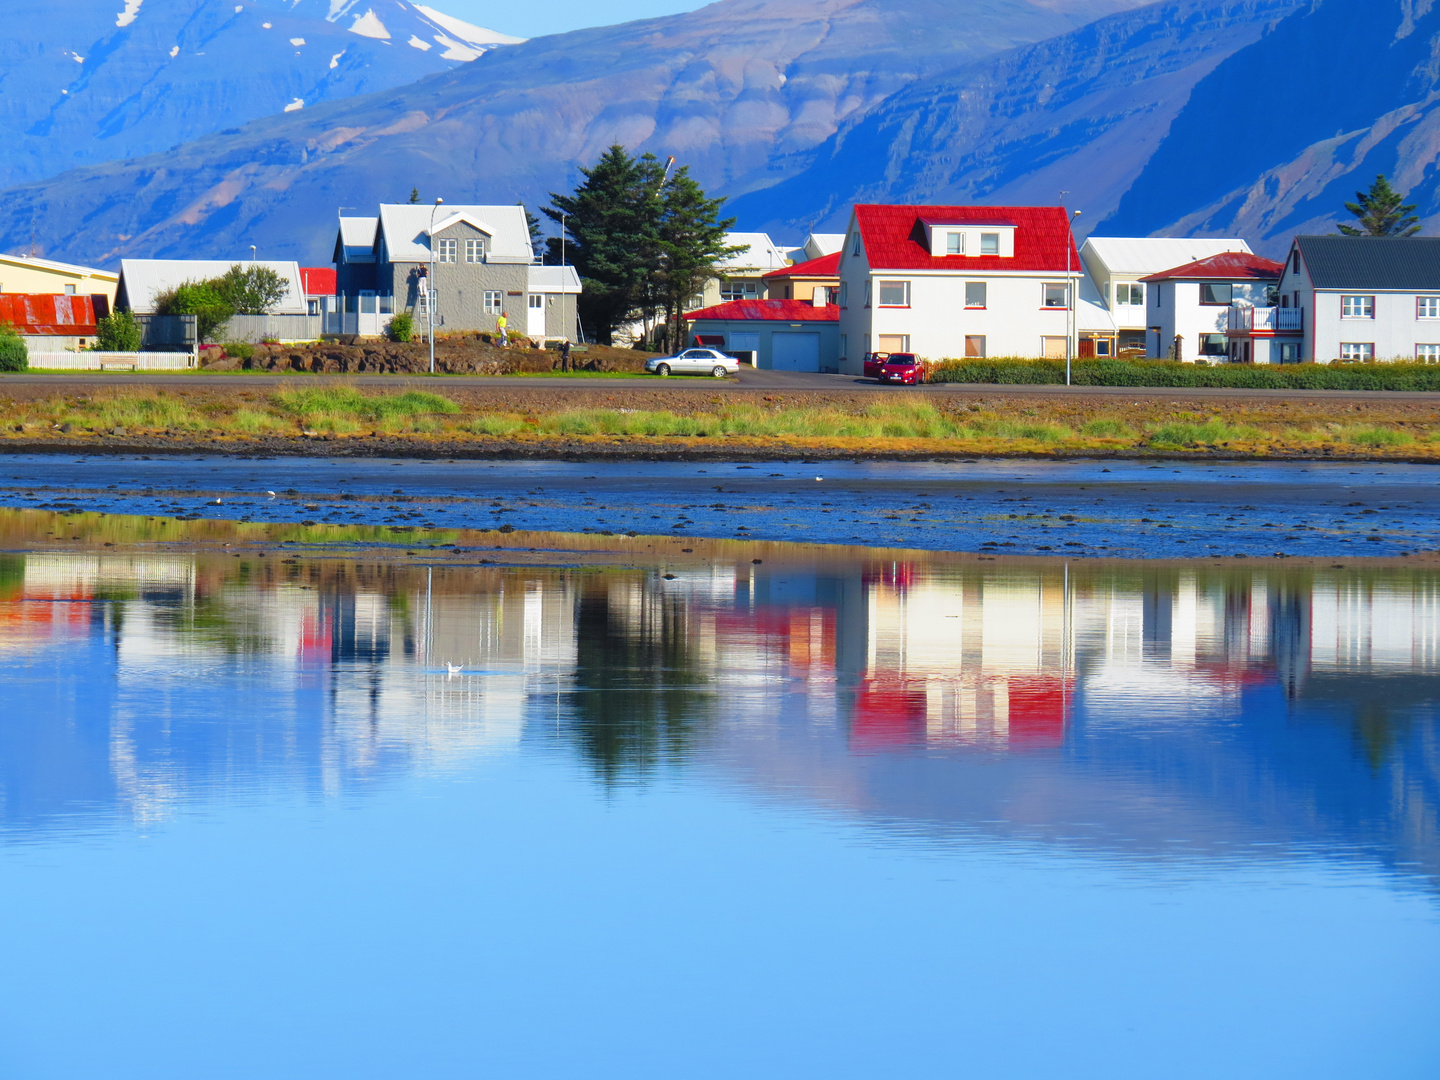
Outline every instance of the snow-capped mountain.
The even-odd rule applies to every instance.
[[[75,167],[149,154],[265,116],[406,84],[474,60],[493,48],[522,40],[466,23],[431,7],[386,0],[9,0],[0,52],[0,187],[35,180]]]

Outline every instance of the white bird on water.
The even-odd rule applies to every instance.
[[[452,677],[461,673],[464,669],[463,665],[456,665],[446,662],[447,676]]]
[[[267,495],[272,499],[277,498],[277,493],[272,490],[268,490]]]

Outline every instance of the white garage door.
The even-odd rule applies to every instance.
[[[775,332],[772,336],[772,369],[783,370],[818,372],[820,357],[820,333],[788,332]]]

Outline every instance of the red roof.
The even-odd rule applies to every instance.
[[[9,323],[21,335],[94,336],[97,328],[97,302],[103,309],[102,314],[108,314],[108,303],[104,296],[49,294],[7,294],[0,294],[0,324]]]
[[[762,279],[772,279],[794,277],[838,277],[841,252],[837,252],[783,268],[763,274]]]
[[[1219,254],[1143,278],[1144,282],[1158,282],[1168,280],[1198,279],[1243,280],[1279,280],[1284,270],[1284,264],[1249,253],[1237,252],[1229,252]]]
[[[839,322],[839,307],[833,304],[818,308],[806,301],[770,299],[766,300],[743,300],[728,302],[686,314],[684,318],[688,321],[786,321]]]
[[[871,268],[877,270],[1039,271],[1064,273],[1068,265],[1072,273],[1080,271],[1081,265],[1069,228],[1069,215],[1063,207],[919,206],[856,204],[855,213]],[[1013,257],[960,255],[932,256],[926,241],[925,220],[1015,226],[1015,248]]]
[[[305,268],[301,267],[300,273],[304,290],[307,296],[336,296],[337,280],[337,271],[333,268]]]

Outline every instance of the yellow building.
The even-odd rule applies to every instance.
[[[0,293],[15,294],[105,295],[109,309],[113,309],[119,277],[118,272],[107,271],[40,258],[20,255],[0,254]]]

